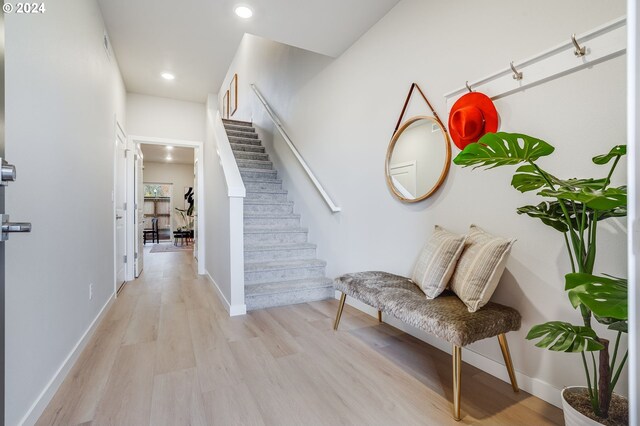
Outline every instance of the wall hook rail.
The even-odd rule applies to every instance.
[[[473,91],[468,82],[468,79],[465,83],[465,85],[467,89],[471,94]]]
[[[586,53],[586,46],[580,46],[576,39],[576,35],[574,32],[571,37],[572,42],[575,47],[574,53],[576,57],[581,57],[585,55]]]
[[[460,86],[444,95],[449,109],[458,98],[468,93],[470,88],[475,91],[484,93],[493,100],[500,99],[528,88],[548,82],[568,75],[620,56],[625,53],[627,45],[627,33],[626,16],[622,16],[604,24],[573,36],[569,32],[565,38],[558,44],[527,58],[518,59],[507,66],[508,62],[515,58],[505,58],[503,67],[495,72],[484,77],[468,81],[466,85],[463,79]],[[584,52],[584,56],[575,56],[574,52],[580,53]],[[527,78],[522,78],[525,73]]]
[[[512,77],[516,80],[522,80],[523,78],[523,73],[518,71],[515,67],[513,61],[510,62],[510,67],[514,74]]]

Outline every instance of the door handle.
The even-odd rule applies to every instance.
[[[121,215],[116,215],[116,220],[121,219],[124,217]]]
[[[10,182],[16,181],[16,169],[14,165],[10,164],[4,159],[0,157],[0,185],[5,186]]]
[[[2,226],[1,224],[2,233],[0,241],[7,241],[10,233],[22,233],[31,232],[32,228],[31,223],[27,222],[10,222],[9,215],[3,214],[0,216],[2,220]]]

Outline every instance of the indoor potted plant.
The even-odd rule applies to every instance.
[[[518,208],[516,212],[538,219],[563,234],[569,256],[572,272],[566,275],[565,289],[572,305],[581,312],[582,325],[559,321],[552,321],[532,327],[527,336],[528,340],[539,339],[536,346],[556,351],[580,354],[586,377],[586,387],[564,388],[562,397],[566,424],[627,424],[627,402],[625,398],[615,395],[613,391],[627,360],[627,353],[619,354],[620,339],[627,330],[627,280],[608,276],[595,276],[593,272],[596,254],[598,222],[609,218],[626,216],[626,187],[611,187],[611,178],[621,157],[626,154],[626,145],[615,146],[610,152],[593,158],[594,163],[600,165],[612,164],[605,178],[560,179],[542,169],[537,163],[538,158],[550,155],[555,150],[550,144],[527,135],[501,132],[485,134],[478,142],[467,145],[454,160],[456,165],[493,168],[519,165],[510,184],[521,192],[535,191],[546,200],[536,205],[529,205]],[[594,320],[616,333],[615,345],[611,344],[594,329]]]
[[[194,208],[193,204],[187,209],[181,209],[176,207],[175,209],[179,214],[182,219],[183,226],[179,227],[177,231],[188,231],[193,229],[193,221],[194,217],[193,214]]]

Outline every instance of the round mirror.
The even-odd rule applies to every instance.
[[[423,200],[430,196],[440,187],[448,172],[451,159],[451,151],[448,134],[440,122],[432,116],[417,116],[409,119],[397,130],[391,141],[387,152],[386,163],[386,180],[391,190],[396,197],[407,202],[415,202]]]

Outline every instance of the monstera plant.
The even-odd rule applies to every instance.
[[[626,145],[614,146],[609,153],[592,158],[595,164],[604,166],[610,164],[606,177],[582,179],[561,179],[546,171],[538,164],[538,160],[553,153],[554,147],[542,140],[522,134],[502,133],[487,133],[476,143],[470,144],[454,159],[454,163],[461,166],[493,168],[504,166],[518,166],[510,184],[520,192],[536,191],[543,201],[536,205],[527,205],[517,209],[517,214],[524,214],[539,220],[562,234],[567,250],[572,272],[566,275],[565,289],[570,302],[581,314],[582,324],[576,324],[560,321],[552,321],[532,327],[527,336],[529,340],[537,340],[536,346],[554,351],[580,354],[586,376],[588,396],[593,414],[600,418],[607,418],[613,391],[627,360],[627,353],[619,354],[621,335],[627,332],[627,280],[621,278],[593,275],[597,249],[598,223],[609,218],[626,216],[627,193],[625,186],[615,187],[611,185],[611,178],[622,156],[626,155]],[[617,333],[611,357],[609,341],[603,337],[593,328],[594,320]]]

